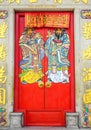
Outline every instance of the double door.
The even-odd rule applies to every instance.
[[[14,84],[15,82],[14,91],[14,111],[17,112],[23,112],[24,114],[24,124],[25,126],[36,125],[65,126],[66,124],[66,112],[74,112],[74,58],[74,50],[73,19],[73,12],[55,12],[55,15],[59,13],[66,14],[66,13],[70,15],[70,19],[69,26],[68,28],[62,29],[51,27],[36,27],[30,28],[30,34],[32,30],[33,35],[29,36],[28,40],[25,38],[29,28],[25,28],[25,12],[16,12],[15,17],[15,73]],[[65,38],[64,41],[67,41],[63,43],[62,38],[64,36],[61,36],[61,40],[58,35],[58,40],[56,39],[57,33],[64,35]],[[54,12],[45,12],[45,14],[51,14],[49,13],[54,14]],[[36,13],[41,13],[39,12],[30,12],[34,15]],[[64,33],[62,34],[62,30]],[[28,41],[27,43],[25,42]]]

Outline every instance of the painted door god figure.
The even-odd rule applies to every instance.
[[[53,34],[51,31],[48,31],[47,40],[45,46],[46,54],[48,58],[48,80],[51,82],[58,83],[62,82],[60,83],[68,83],[69,81],[68,66],[69,68],[70,63],[68,59],[68,54],[70,45],[69,36],[65,30],[60,28],[56,28]]]
[[[26,84],[27,83],[35,83],[41,80],[43,76],[42,70],[42,66],[41,62],[44,56],[44,42],[41,34],[40,33],[36,33],[33,28],[27,27],[23,30],[25,31],[23,32],[21,37],[20,38],[19,43],[22,53],[22,58],[20,62],[20,67],[22,71],[23,72],[19,75],[22,83]]]

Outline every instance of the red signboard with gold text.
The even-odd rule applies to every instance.
[[[69,28],[70,16],[71,15],[67,13],[65,14],[61,13],[57,13],[56,16],[54,12],[54,14],[49,13],[51,14],[40,13],[38,14],[26,13],[25,16],[25,26],[34,27],[56,27],[65,28]]]

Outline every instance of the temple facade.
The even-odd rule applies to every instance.
[[[12,127],[35,126],[56,126],[72,128],[84,127],[86,128],[91,127],[91,0],[27,0],[0,0],[0,128]]]

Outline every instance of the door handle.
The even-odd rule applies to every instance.
[[[51,82],[49,81],[48,80],[45,84],[46,88],[50,88],[51,86]]]
[[[38,84],[39,88],[43,88],[44,86],[44,82],[43,81],[39,81]]]
[[[43,81],[39,81],[38,83],[38,87],[41,88],[45,87],[44,86],[44,82]],[[48,80],[45,84],[46,89],[47,88],[50,88],[51,86],[51,82],[49,81]]]

